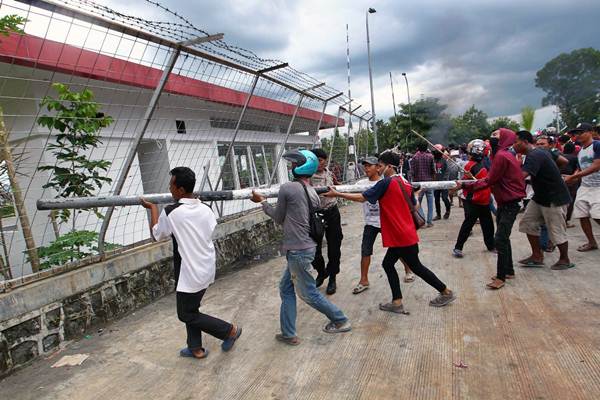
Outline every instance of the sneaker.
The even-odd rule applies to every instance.
[[[463,258],[464,255],[463,254],[462,250],[456,249],[454,249],[453,252],[453,256],[456,258]]]
[[[300,344],[300,339],[296,336],[291,337],[287,337],[282,334],[276,334],[275,336],[276,340],[289,345],[292,346],[296,346]]]
[[[430,306],[437,307],[442,307],[447,305],[452,302],[456,299],[455,293],[451,291],[450,294],[445,295],[440,293],[436,298],[430,301]]]
[[[341,323],[329,322],[323,329],[324,332],[329,333],[338,333],[347,332],[351,330],[351,325],[349,320],[344,321],[346,322]]]

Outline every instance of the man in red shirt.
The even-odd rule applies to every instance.
[[[392,292],[392,302],[380,304],[379,308],[384,311],[406,314],[403,305],[399,277],[395,267],[396,262],[400,259],[417,275],[438,291],[439,295],[429,302],[431,306],[440,307],[447,305],[456,299],[455,294],[431,271],[420,262],[418,255],[418,237],[407,199],[415,203],[411,185],[400,176],[395,176],[395,169],[399,164],[399,155],[387,149],[378,158],[380,168],[385,178],[363,193],[340,193],[333,188],[324,196],[333,197],[340,197],[351,201],[362,202],[368,201],[373,204],[379,200],[381,229],[383,246],[388,248],[382,264],[387,276]]]
[[[465,188],[463,191],[464,198],[463,203],[465,215],[465,219],[461,226],[453,252],[454,257],[463,258],[463,247],[467,240],[477,220],[479,220],[484,239],[484,243],[489,251],[495,250],[494,237],[494,224],[490,207],[491,190],[488,188],[476,192]],[[483,160],[486,144],[483,140],[476,139],[468,143],[467,152],[469,156],[469,160],[464,168],[465,172],[465,179],[482,179],[487,177],[488,172],[484,165]]]
[[[457,183],[457,188],[461,188],[476,191],[491,188],[493,194],[498,205],[497,217],[496,221],[497,225],[495,237],[495,244],[498,255],[497,264],[497,273],[487,285],[488,289],[499,289],[503,287],[506,279],[514,279],[514,271],[510,238],[511,231],[520,208],[520,201],[526,196],[525,189],[525,182],[521,170],[521,165],[509,148],[516,142],[516,134],[511,129],[501,128],[492,133],[490,141],[492,148],[492,164],[487,177],[471,182]]]

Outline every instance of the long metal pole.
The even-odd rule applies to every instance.
[[[223,39],[223,34],[218,34],[205,37],[199,37],[186,41],[178,43],[170,57],[150,101],[143,118],[143,124],[141,129],[136,135],[133,141],[124,163],[124,168],[122,168],[116,182],[114,192],[116,195],[120,194],[129,173],[132,164],[136,156],[138,147],[149,125],[163,90],[178,58],[181,52],[182,48],[196,44]],[[104,253],[104,244],[107,231],[114,211],[114,207],[109,207],[105,215],[99,234],[98,243],[98,251],[102,256]]]
[[[314,149],[317,141],[319,137],[319,131],[321,126],[325,111],[327,106],[328,100],[325,100],[323,104],[322,111],[318,122],[313,140],[312,148]]]
[[[393,104],[394,116],[397,117],[396,104],[395,102],[394,89],[392,76],[392,72],[390,70],[389,76],[390,74],[390,81],[392,97]]]
[[[298,111],[304,98],[304,93],[300,93],[300,96],[291,119],[289,123],[284,141],[279,152],[272,171],[268,185],[269,188],[272,184],[274,179],[277,173],[279,163],[285,150],[286,145],[291,132],[292,127],[296,117]]]
[[[378,153],[378,140],[377,135],[376,116],[374,100],[373,82],[372,73],[372,63],[370,47],[369,26],[368,20],[369,10],[366,13],[366,23],[367,45],[368,57],[369,77],[370,87],[371,103],[372,125],[372,129],[374,133],[375,143],[375,152]]]
[[[114,194],[120,194],[129,173],[132,164],[136,156],[138,147],[148,127],[159,100],[161,93],[176,62],[181,52],[181,46],[173,51],[164,71],[150,101],[145,113],[142,127],[135,137],[132,143],[124,163],[124,167],[121,170],[115,185]],[[105,214],[99,234],[98,245],[98,250],[100,254],[104,254],[104,246],[106,234],[114,211],[114,207],[109,207]]]
[[[408,81],[406,73],[402,73],[405,79],[406,84],[408,101],[409,113],[409,130],[412,131],[412,116],[411,103],[409,87]],[[406,149],[405,149],[407,152],[408,140],[408,135],[407,134],[405,144]]]
[[[172,203],[174,200],[170,193],[158,193],[156,194],[132,195],[127,195],[88,197],[55,198],[41,199],[37,200],[37,210],[44,210],[73,209],[91,208],[133,206],[141,206],[141,198],[156,204]],[[254,191],[267,197],[277,197],[279,190],[279,186],[274,186],[270,188],[248,188],[237,190],[228,190],[200,191],[194,192],[194,196],[202,201],[225,201],[249,199]],[[451,189],[456,187],[456,181],[429,181],[427,182],[412,182],[413,187],[427,189]],[[340,185],[334,186],[337,191],[345,193],[360,193],[372,186],[374,182],[362,185]],[[328,191],[329,187],[315,187],[316,193],[324,193]],[[468,182],[466,179],[458,182]]]

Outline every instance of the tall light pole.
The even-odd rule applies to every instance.
[[[390,70],[390,79],[392,98],[393,104],[394,116],[397,117],[396,106],[394,93],[394,89],[392,76],[392,72]]]
[[[368,8],[366,14],[366,28],[367,40],[368,62],[369,69],[370,91],[371,97],[372,129],[374,133],[375,152],[378,153],[378,143],[376,121],[376,117],[374,101],[373,85],[372,72],[372,65],[370,47],[369,29],[368,18],[369,14],[375,13],[377,11],[373,8]]]
[[[405,79],[407,92],[408,99],[409,115],[409,133],[408,135],[407,133],[405,146],[409,145],[408,144],[408,137],[412,131],[412,117],[411,104],[409,86],[407,76],[407,74],[403,72],[402,75]]]

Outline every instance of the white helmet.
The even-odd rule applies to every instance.
[[[479,156],[479,157],[483,156],[486,146],[485,142],[483,140],[479,139],[475,139],[471,141],[470,141],[467,146],[467,153],[470,155],[475,156]]]

